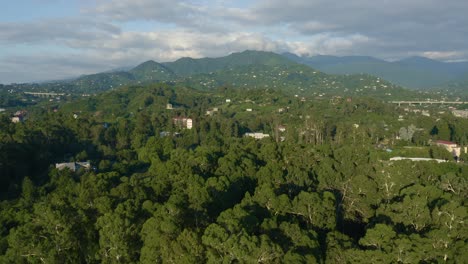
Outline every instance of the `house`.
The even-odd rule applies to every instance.
[[[168,110],[172,110],[173,109],[173,105],[169,103],[167,104],[166,105],[166,109]]]
[[[165,137],[169,137],[172,136],[176,137],[180,135],[180,133],[176,132],[162,131],[161,133],[160,131],[160,136],[161,138]]]
[[[23,118],[18,116],[15,116],[11,118],[11,121],[14,123],[18,123],[23,121]]]
[[[225,102],[227,103],[231,103],[231,99],[226,99]]]
[[[72,171],[75,172],[82,168],[86,170],[92,169],[91,168],[91,166],[89,162],[71,162],[67,163],[56,163],[55,166],[58,170],[62,170],[67,168]]]
[[[210,116],[214,114],[216,112],[218,112],[218,108],[212,108],[214,109],[210,109],[206,111],[206,115]]]
[[[278,131],[283,132],[287,131],[286,130],[286,127],[282,125],[278,126]]]
[[[467,147],[462,148],[455,143],[450,141],[441,140],[437,140],[436,143],[436,145],[444,148],[448,151],[453,154],[454,157],[458,157],[461,155],[462,151],[465,153],[467,153]]]
[[[11,119],[12,122],[15,123],[24,122],[22,121],[26,120],[27,111],[25,110],[18,110],[20,111],[16,111]]]
[[[186,128],[188,129],[192,129],[193,125],[193,120],[190,118],[187,119]]]
[[[454,116],[464,118],[468,118],[468,110],[453,110],[452,113]]]
[[[185,128],[188,129],[192,129],[193,125],[193,120],[191,118],[181,117],[176,117],[174,118],[173,119],[173,124],[179,127]]]
[[[255,132],[251,133],[245,133],[244,137],[252,137],[256,139],[262,139],[266,137],[270,137],[269,136],[268,134],[264,134],[260,132]]]

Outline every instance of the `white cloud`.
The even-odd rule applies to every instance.
[[[444,61],[449,61],[456,60],[461,57],[466,56],[466,55],[464,52],[460,51],[426,51],[419,54],[422,56],[432,59]]]
[[[52,73],[57,72],[53,78],[59,75],[67,77],[122,66],[135,65],[145,60],[170,61],[183,57],[216,57],[248,49],[281,52],[290,51],[298,54],[369,55],[384,58],[398,58],[414,55],[419,55],[442,60],[467,60],[466,44],[468,40],[468,1],[456,0],[442,2],[437,0],[405,0],[383,1],[359,0],[352,1],[324,0],[291,0],[287,1],[273,0],[242,1],[242,5],[233,0],[210,1],[206,0],[102,0],[92,1],[86,0],[87,6],[79,16],[20,23],[0,23],[0,67],[1,71],[0,82],[4,82],[2,76],[13,76],[13,72],[23,72],[21,79],[35,80],[34,73],[41,72],[42,79],[51,79]],[[154,27],[137,28],[141,20]],[[29,57],[23,54],[27,45]],[[26,44],[14,51],[17,44]],[[54,46],[48,53],[47,46]],[[47,65],[47,72],[40,65]],[[34,53],[35,47],[40,47],[38,52]],[[41,63],[29,63],[34,60]]]
[[[120,33],[120,28],[114,25],[107,23],[99,22],[86,18],[64,18],[60,19],[54,19],[30,22],[26,23],[0,23],[0,43],[14,44],[17,43],[27,43],[50,42],[65,40],[82,41],[91,40],[99,36],[104,36],[108,37]]]

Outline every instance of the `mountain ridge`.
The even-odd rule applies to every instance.
[[[294,54],[287,53],[282,55],[299,63],[305,64],[329,74],[346,74],[367,73],[379,77],[410,89],[430,89],[450,82],[457,79],[462,75],[468,73],[468,62],[444,62],[424,57],[416,56],[407,58],[397,61],[387,61],[368,56],[332,56],[328,55],[306,56],[298,56]]]
[[[401,88],[391,83],[385,82],[386,78],[369,76],[375,74],[360,70],[350,74],[359,74],[348,76],[345,71],[339,75],[330,75],[319,68],[315,69],[309,65],[315,61],[321,61],[335,67],[347,67],[346,61],[353,65],[359,65],[370,70],[379,68],[375,66],[381,64],[383,60],[367,56],[349,56],[344,59],[339,57],[324,55],[312,57],[300,57],[294,54],[278,54],[270,52],[246,50],[242,52],[233,53],[224,57],[195,59],[186,57],[172,62],[166,62],[160,63],[153,60],[146,61],[126,71],[105,72],[82,76],[76,79],[64,81],[61,89],[56,88],[60,86],[56,83],[52,85],[42,84],[43,90],[51,91],[83,93],[90,94],[117,88],[121,86],[136,85],[157,82],[180,82],[202,89],[213,89],[217,86],[228,85],[234,85],[242,88],[246,86],[259,87],[261,76],[263,76],[263,87],[276,88],[280,87],[291,92],[295,89],[309,89],[326,93],[338,95],[377,95],[383,99],[388,95],[395,94],[392,89]],[[420,75],[427,74],[422,69]],[[418,61],[414,59],[408,62]],[[255,79],[254,75],[260,77]],[[253,74],[248,74],[248,70]],[[401,94],[403,90],[399,90]]]

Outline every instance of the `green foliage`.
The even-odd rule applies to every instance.
[[[224,87],[210,92],[191,89],[178,84],[127,87],[63,106],[58,113],[37,111],[27,122],[14,124],[6,118],[0,119],[0,175],[2,192],[0,207],[0,263],[345,263],[459,263],[466,259],[467,217],[466,207],[468,174],[466,163],[455,163],[446,149],[428,145],[430,140],[415,140],[417,132],[423,131],[428,138],[434,125],[447,127],[450,137],[458,142],[468,142],[464,130],[467,124],[464,120],[450,118],[437,122],[407,114],[408,121],[398,121],[399,110],[374,99],[364,98],[321,100],[306,100],[271,90],[240,90]],[[92,169],[76,171],[56,169],[54,163],[84,160],[91,161]],[[412,157],[422,156],[448,159],[447,163],[402,161],[388,161],[395,155]],[[191,130],[173,122],[173,117],[190,117],[194,121]],[[270,136],[260,140],[243,136],[247,132],[261,132]],[[290,79],[299,82],[304,77],[298,73]],[[405,140],[395,140],[398,133],[407,135]],[[247,112],[246,107],[255,109],[255,113]],[[165,109],[169,102],[174,109]]]

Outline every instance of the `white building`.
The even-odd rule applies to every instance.
[[[177,117],[173,118],[173,124],[180,127],[188,129],[192,129],[193,125],[193,120],[191,118],[181,117]]]
[[[453,110],[452,113],[454,116],[464,118],[468,118],[468,110]]]
[[[22,118],[19,116],[15,116],[11,118],[11,121],[14,123],[18,123],[22,121]]]
[[[190,118],[188,118],[186,122],[186,128],[188,129],[192,129],[193,125],[193,120]]]
[[[463,148],[457,145],[456,143],[448,141],[442,140],[438,140],[437,142],[436,140],[436,145],[439,146],[443,147],[448,151],[454,155],[456,157],[460,157],[460,156],[462,152],[467,153],[468,148],[466,147]]]
[[[58,170],[62,170],[66,168],[70,169],[71,171],[75,172],[80,169],[83,168],[86,170],[92,169],[91,168],[91,166],[89,162],[71,162],[67,163],[56,163],[55,166]]]
[[[260,132],[255,132],[253,133],[245,133],[244,137],[252,137],[256,139],[262,139],[270,136],[268,134],[264,134]]]

